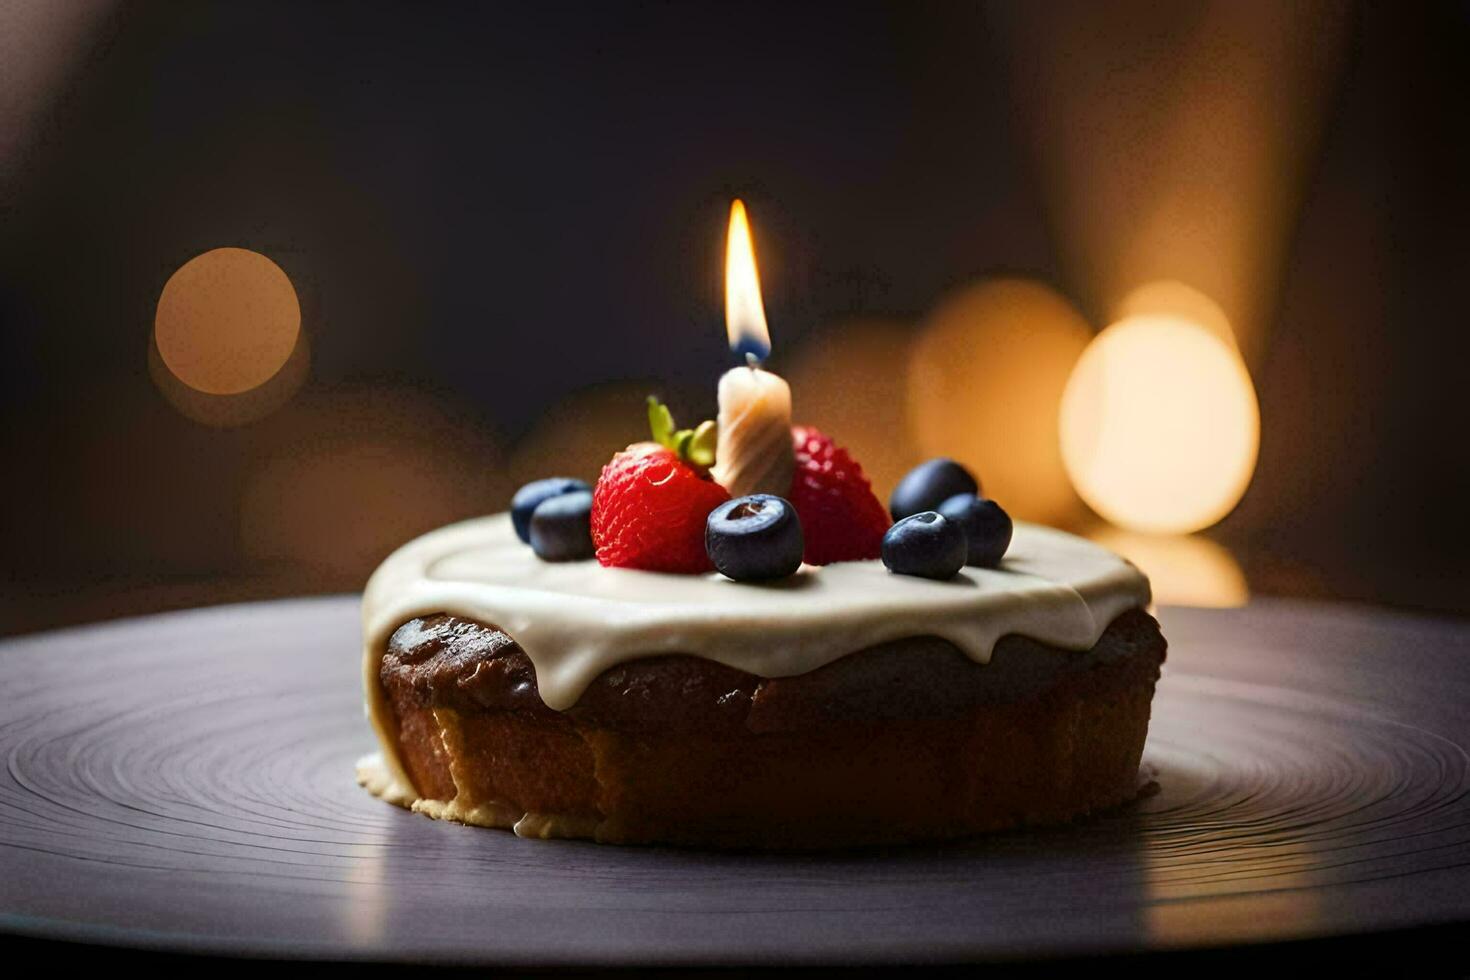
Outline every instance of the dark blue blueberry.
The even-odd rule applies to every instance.
[[[705,546],[712,563],[723,574],[737,581],[758,581],[782,578],[792,575],[800,567],[804,550],[804,535],[794,507],[783,498],[764,493],[728,500],[710,513],[706,523]]]
[[[993,568],[998,564],[1008,549],[1013,534],[1013,523],[1008,514],[994,501],[972,494],[959,494],[948,499],[939,506],[939,512],[964,530],[968,545],[967,565]]]
[[[556,562],[589,559],[595,554],[590,528],[590,516],[593,496],[591,490],[578,490],[544,499],[531,514],[529,533],[530,543],[537,556],[546,561]]]
[[[882,540],[881,553],[884,564],[894,573],[937,579],[951,578],[965,565],[968,549],[966,537],[962,528],[935,511],[924,511],[904,518],[890,527]]]
[[[592,489],[586,482],[572,478],[560,477],[552,477],[538,480],[525,484],[514,495],[511,506],[512,521],[517,535],[525,543],[530,543],[530,523],[532,514],[538,505],[549,498],[568,493]]]
[[[977,480],[962,465],[948,458],[934,458],[916,466],[901,479],[891,494],[889,508],[894,522],[921,512],[936,510],[942,502],[958,494],[976,494],[980,492]]]

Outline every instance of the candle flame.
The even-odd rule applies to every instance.
[[[771,344],[762,298],[752,238],[744,204],[739,198],[732,201],[728,232],[725,271],[725,300],[727,331],[731,348],[735,353],[763,361],[770,354]]]

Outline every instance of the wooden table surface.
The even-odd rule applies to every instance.
[[[0,653],[0,935],[210,954],[513,965],[932,963],[1097,952],[1133,952],[1338,936],[1470,921],[1470,624],[1352,607],[1264,600],[1233,612],[1167,608],[1160,613],[1171,647],[1145,755],[1160,791],[1115,813],[1066,829],[1000,835],[957,844],[820,855],[725,854],[533,840],[425,819],[374,800],[353,783],[353,761],[373,746],[361,708],[355,597],[262,602],[141,618],[7,640]]]

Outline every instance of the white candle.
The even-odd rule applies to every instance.
[[[787,381],[754,365],[750,365],[731,369],[721,377],[718,388],[719,409],[716,462],[711,475],[734,496],[763,493],[788,496],[794,468],[791,428],[791,394]]]
[[[759,360],[769,352],[770,344],[751,236],[743,202],[737,200],[732,203],[726,254],[726,319],[731,348],[746,355],[747,365],[727,371],[720,380],[717,447],[712,476],[734,497],[763,492],[784,496],[788,495],[794,468],[791,428],[791,392],[784,379],[759,367]]]

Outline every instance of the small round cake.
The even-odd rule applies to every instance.
[[[1018,522],[1003,561],[937,579],[894,574],[879,560],[839,561],[766,583],[736,582],[717,573],[672,574],[579,561],[542,561],[519,539],[508,514],[443,527],[402,547],[375,572],[365,591],[363,672],[367,712],[382,749],[359,764],[359,780],[376,795],[424,814],[536,837],[575,837],[607,842],[767,848],[819,848],[951,838],[1004,828],[1065,822],[1122,803],[1137,794],[1139,764],[1165,643],[1148,607],[1149,582],[1133,565],[1088,541],[1051,529]]]

